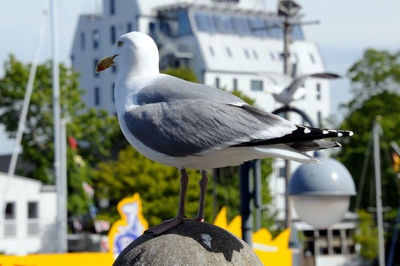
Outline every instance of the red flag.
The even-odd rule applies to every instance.
[[[77,143],[74,137],[70,136],[69,135],[68,140],[69,144],[71,148],[71,149],[76,150],[77,148]]]

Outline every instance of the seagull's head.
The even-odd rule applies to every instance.
[[[132,72],[137,75],[150,74],[159,73],[159,55],[157,46],[151,37],[144,33],[138,32],[131,32],[120,36],[112,53],[112,55],[101,60],[96,67],[96,72],[102,71],[116,64],[122,69],[129,72]]]

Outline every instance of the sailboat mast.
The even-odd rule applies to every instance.
[[[385,264],[384,242],[383,227],[382,203],[381,179],[380,151],[379,139],[382,132],[382,129],[379,123],[376,121],[373,126],[374,148],[375,179],[376,195],[377,221],[378,229],[378,235],[379,257],[379,266],[384,266]]]
[[[67,252],[67,219],[66,196],[66,188],[65,186],[66,182],[62,180],[62,169],[61,156],[62,158],[61,149],[61,119],[59,73],[57,43],[57,23],[56,0],[50,0],[50,17],[52,53],[52,74],[53,96],[54,133],[54,165],[57,196],[57,215],[56,219],[57,233],[57,253],[63,253]]]

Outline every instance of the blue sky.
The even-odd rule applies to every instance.
[[[312,20],[319,20],[321,24],[304,27],[306,38],[317,43],[324,61],[326,70],[334,72],[344,76],[347,70],[355,61],[361,57],[363,52],[366,48],[387,49],[391,51],[400,50],[400,18],[399,14],[400,6],[400,0],[353,0],[349,1],[343,0],[330,1],[324,0],[317,1],[313,0],[296,0],[302,7],[305,21]],[[0,45],[0,76],[3,76],[3,63],[9,53],[13,53],[20,61],[31,62],[35,50],[43,11],[48,7],[48,0],[0,0],[0,34],[1,38]],[[58,47],[60,60],[69,64],[69,55],[78,18],[79,13],[89,13],[99,9],[101,0],[57,0],[58,9],[59,33]],[[348,80],[344,78],[340,80],[331,82],[331,113],[339,119],[343,116],[337,110],[338,104],[349,100],[351,97]],[[49,29],[47,26],[45,45],[41,54],[41,62],[50,57]],[[11,148],[11,144],[5,142],[0,135],[0,155]],[[269,10],[275,10],[277,1],[265,1]]]

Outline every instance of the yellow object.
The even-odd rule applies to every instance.
[[[121,219],[115,222],[110,229],[108,236],[110,248],[108,253],[78,253],[56,254],[42,254],[22,256],[18,256],[0,255],[0,266],[72,266],[70,265],[78,266],[82,265],[89,266],[109,266],[113,264],[115,255],[114,254],[114,242],[115,238],[124,233],[127,228],[129,233],[129,227],[132,223],[132,220],[129,220],[127,214],[129,210],[124,211],[124,206],[130,206],[137,207],[134,218],[137,218],[142,229],[140,235],[148,228],[148,224],[142,215],[142,205],[139,194],[135,193],[133,197],[125,198],[118,203],[118,211],[121,217]],[[129,213],[130,216],[133,213]]]
[[[133,218],[137,218],[144,231],[148,228],[148,224],[142,215],[142,205],[139,194],[135,193],[132,197],[121,200],[118,204],[118,211],[121,215],[121,219],[115,222],[112,226],[108,236],[110,248],[108,253],[81,253],[51,254],[18,256],[0,255],[0,266],[68,266],[72,265],[99,266],[109,266],[114,262],[115,252],[114,241],[119,235],[123,234],[132,222],[124,210],[124,206],[133,206],[137,207],[137,215]],[[286,229],[273,240],[270,233],[267,229],[263,228],[253,234],[253,249],[264,265],[273,266],[287,266],[291,265],[292,259],[292,255],[291,251],[288,247],[290,230]],[[237,216],[228,224],[226,216],[226,207],[223,207],[215,220],[214,225],[218,226],[232,233],[240,238],[242,237],[241,226],[241,217]]]
[[[289,243],[290,229],[285,230],[274,239],[272,239],[271,233],[267,229],[263,228],[253,234],[253,248],[255,252],[258,256],[264,265],[273,266],[286,266],[292,265],[292,253],[288,246]],[[217,216],[213,224],[225,229],[240,238],[242,238],[241,225],[241,217],[237,216],[228,224],[226,216],[226,207],[223,207]]]
[[[140,226],[140,232],[137,232],[137,236],[142,235],[144,231],[148,229],[148,223],[145,219],[142,214],[142,205],[139,193],[134,193],[133,197],[125,198],[120,201],[117,206],[121,219],[115,222],[112,226],[108,234],[109,246],[109,250],[114,256],[116,258],[120,252],[120,248],[124,249],[128,243],[124,243],[125,247],[116,247],[115,244],[118,240],[117,239],[119,236],[124,234],[125,229],[129,230],[132,225],[132,222],[134,222]],[[138,207],[133,213],[128,211],[124,211],[124,208],[133,204]],[[134,215],[138,220],[132,221],[128,218],[127,213],[130,215]],[[129,233],[129,231],[126,232]]]
[[[81,265],[90,266],[110,266],[115,261],[111,253],[69,253],[67,254],[50,254],[36,255],[18,256],[0,255],[0,265],[3,266],[65,266],[69,266],[73,265],[77,266]]]

